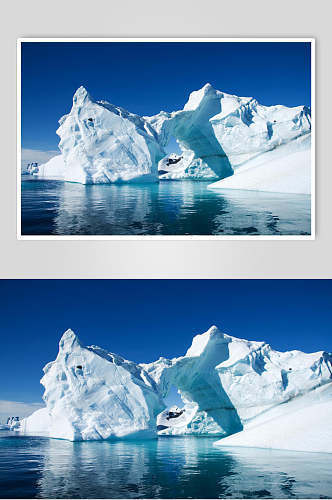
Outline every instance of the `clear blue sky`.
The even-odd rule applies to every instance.
[[[152,115],[162,110],[171,111],[183,108],[191,91],[199,89],[208,82],[220,90],[242,96],[255,96],[263,105],[283,104],[289,106],[310,105],[310,44],[297,42],[257,43],[253,42],[247,43],[187,43],[118,43],[93,42],[67,43],[40,43],[24,42],[22,48],[22,147],[31,149],[52,150],[57,149],[58,139],[55,133],[59,118],[70,111],[73,93],[80,85],[84,85],[95,99],[104,99],[140,115]]]
[[[60,336],[67,328],[71,328],[77,333],[84,345],[96,344],[136,362],[148,362],[156,360],[159,356],[172,357],[183,355],[190,345],[194,335],[205,331],[214,323],[227,334],[252,340],[265,340],[278,350],[300,349],[309,352],[323,350],[332,351],[332,280],[0,280],[0,314],[2,326],[0,361],[1,399],[28,402],[39,402],[43,391],[39,382],[44,364],[56,358]]]

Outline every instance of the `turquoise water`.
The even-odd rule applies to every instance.
[[[220,449],[213,446],[214,438],[180,438],[164,437],[148,441],[117,441],[76,442],[34,437],[21,437],[0,431],[0,498],[282,498],[332,498],[332,455],[301,453],[239,448]]]
[[[164,181],[153,184],[92,185],[88,186],[54,180],[41,180],[28,176],[22,176],[22,235],[305,235],[310,234],[310,197],[306,195],[292,195],[235,190],[209,190],[207,182],[175,181]]]

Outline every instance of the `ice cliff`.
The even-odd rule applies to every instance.
[[[190,94],[188,101],[182,110],[171,112],[161,111],[158,115],[140,117],[105,101],[95,101],[83,86],[75,92],[71,112],[61,118],[57,133],[61,139],[59,145],[62,156],[39,167],[38,175],[46,177],[61,177],[65,180],[86,184],[136,181],[143,182],[170,179],[218,180],[228,178],[249,162],[290,143],[292,153],[303,150],[303,143],[297,140],[306,135],[310,136],[311,126],[310,110],[304,106],[289,108],[285,106],[262,106],[255,99],[231,95],[214,89],[209,83],[202,88]],[[165,150],[172,136],[176,139],[182,151],[177,162],[169,162]],[[270,174],[268,169],[261,174],[268,177],[288,175],[288,168]],[[295,174],[301,187],[307,172],[298,167]],[[239,188],[252,189],[245,180],[241,182]],[[279,157],[287,157],[290,151],[283,149]],[[233,186],[215,184],[214,187],[236,187],[237,179]],[[305,149],[310,151],[310,140],[305,142]]]
[[[71,110],[69,114],[62,117],[57,132],[61,139],[59,145],[64,165],[64,180],[86,184],[136,181],[145,182],[158,181],[157,166],[159,161],[165,154],[156,140],[153,131],[144,119],[121,108],[104,101],[96,101],[92,98],[84,87],[80,87],[75,93]],[[41,170],[41,175],[46,176],[52,175],[51,170],[45,165]]]
[[[161,397],[155,383],[140,366],[95,346],[83,347],[76,335],[70,330],[66,330],[59,343],[59,352],[55,361],[46,365],[41,383],[46,388],[43,397],[46,407],[37,411],[21,422],[21,432],[34,433],[72,440],[92,440],[124,437],[137,438],[146,438],[156,435],[156,417],[164,407]]]
[[[303,422],[308,421],[311,428],[298,427],[296,440],[300,441],[319,421],[323,426],[322,434],[332,432],[332,426],[324,416],[332,411],[332,355],[324,351],[308,354],[299,351],[277,352],[269,344],[236,338],[223,333],[214,325],[208,331],[193,338],[192,344],[184,356],[171,359],[161,358],[156,362],[145,364],[137,364],[95,346],[84,347],[70,329],[61,338],[57,360],[46,365],[41,383],[45,386],[44,399],[46,406],[20,422],[20,432],[47,435],[51,437],[79,440],[122,438],[126,437],[145,438],[157,436],[157,426],[160,434],[177,435],[214,435],[223,437],[219,444],[232,445],[253,445],[255,435],[259,436],[259,441],[264,447],[264,440],[276,447],[278,439],[266,441],[266,436],[287,436],[287,421],[293,425],[298,411]],[[173,385],[177,388],[184,403],[183,408],[165,409],[164,399]],[[322,446],[316,442],[314,446],[316,451]],[[294,441],[290,449],[297,449]]]

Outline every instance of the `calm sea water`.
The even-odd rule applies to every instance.
[[[209,190],[207,182],[169,181],[145,185],[134,184],[112,185],[84,185],[53,180],[41,180],[28,176],[22,176],[22,235],[29,235],[265,235],[310,235],[310,196],[234,190]]]
[[[332,455],[273,451],[259,449],[231,448],[222,450],[213,446],[214,438],[177,438],[167,437],[146,441],[128,441],[72,442],[45,438],[16,436],[2,431],[0,441],[0,498],[314,498],[332,498]]]

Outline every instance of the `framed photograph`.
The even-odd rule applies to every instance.
[[[19,239],[268,239],[279,240],[288,239],[313,240],[315,235],[315,40],[310,38],[210,38],[46,39],[18,39],[18,98],[17,231]]]
[[[9,499],[50,498],[75,499],[332,499],[332,353],[331,320],[332,280],[250,280],[160,280],[156,279],[112,280],[105,279],[57,280],[0,280],[0,311],[6,334],[2,341],[0,371],[3,381],[0,404],[0,497]],[[18,298],[23,299],[17,315]]]

